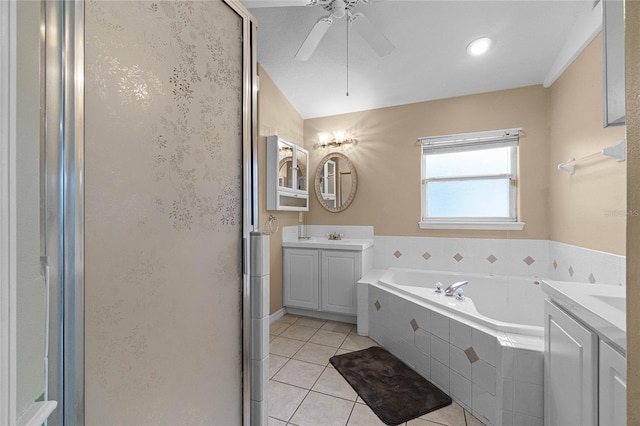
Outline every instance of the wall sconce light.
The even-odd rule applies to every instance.
[[[333,147],[339,147],[343,145],[352,144],[354,145],[357,144],[357,140],[352,138],[347,138],[344,131],[334,131],[333,134],[327,133],[318,133],[319,143],[315,146],[320,148]]]

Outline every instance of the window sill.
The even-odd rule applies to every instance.
[[[511,222],[489,221],[484,222],[478,221],[442,221],[435,220],[431,221],[423,221],[419,222],[420,229],[452,229],[465,230],[521,230],[525,227],[525,222]]]

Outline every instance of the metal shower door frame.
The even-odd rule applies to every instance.
[[[49,328],[49,359],[47,399],[58,401],[58,407],[49,418],[48,425],[83,425],[85,416],[84,333],[84,72],[84,0],[65,1],[41,0],[43,5],[43,71],[45,104],[43,121],[45,138],[43,163],[45,218],[45,256],[49,270],[51,290]],[[243,158],[243,201],[242,359],[242,387],[243,423],[249,426],[251,417],[250,386],[250,267],[250,233],[257,228],[257,52],[255,20],[238,0],[222,0],[242,18],[243,104],[242,154]]]
[[[48,425],[84,425],[84,58],[84,2],[80,0],[68,1],[42,0],[43,7],[42,60],[44,87],[44,147],[44,159],[41,172],[45,179],[43,188],[45,216],[44,221],[45,229],[44,260],[49,270],[50,294],[49,337],[48,344],[47,399],[58,401],[58,407],[48,419]]]

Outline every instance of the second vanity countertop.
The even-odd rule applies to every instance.
[[[557,304],[593,329],[600,337],[616,345],[626,353],[626,288],[621,286],[576,283],[547,280],[542,280],[542,290]]]
[[[322,249],[339,250],[362,251],[373,246],[373,239],[358,239],[346,238],[339,240],[329,240],[325,237],[312,237],[309,239],[286,239],[282,241],[282,247],[289,248],[301,248]]]

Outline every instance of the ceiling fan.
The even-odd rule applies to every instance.
[[[312,56],[321,41],[335,20],[340,19],[346,16],[348,26],[352,26],[368,43],[380,56],[385,56],[391,53],[395,47],[380,30],[376,28],[370,20],[363,13],[352,13],[352,9],[359,3],[369,4],[369,0],[310,0],[309,6],[318,5],[325,9],[329,14],[320,18],[311,30],[295,55],[295,59],[299,61],[306,61]]]

